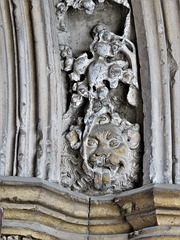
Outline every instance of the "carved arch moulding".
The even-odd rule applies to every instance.
[[[179,0],[37,0],[0,0],[0,78],[0,93],[0,205],[4,210],[2,239],[39,239],[43,240],[66,239],[86,240],[105,239],[126,240],[149,239],[180,239],[180,206],[179,202],[180,192],[180,153],[179,149],[180,135],[180,93],[180,72],[179,67],[180,31]]]

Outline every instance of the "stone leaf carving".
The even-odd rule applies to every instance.
[[[118,192],[128,189],[133,187],[138,178],[139,164],[139,146],[140,142],[139,125],[130,123],[126,118],[122,117],[126,115],[123,111],[123,105],[137,107],[138,103],[138,87],[136,63],[136,55],[134,45],[125,36],[121,37],[116,35],[108,30],[104,24],[98,24],[93,30],[93,41],[90,47],[90,53],[83,53],[76,58],[73,57],[72,50],[67,45],[60,45],[60,51],[62,62],[62,70],[68,73],[67,78],[70,82],[71,99],[68,110],[63,116],[64,124],[64,148],[61,166],[61,177],[63,186],[68,187],[72,190],[77,190],[91,195],[95,195]],[[119,91],[124,85],[128,87],[127,95],[125,96],[122,105],[117,97],[123,91],[121,90],[118,95],[114,95],[115,91]]]
[[[90,116],[93,112],[97,112],[104,106],[108,107],[106,111],[113,112],[115,107],[115,96],[110,97],[112,90],[118,87],[119,82],[129,85],[127,97],[127,102],[133,106],[137,106],[138,102],[138,84],[137,80],[136,57],[134,45],[126,38],[118,36],[107,30],[105,25],[99,24],[93,29],[94,36],[94,40],[90,47],[90,50],[93,57],[89,59],[87,53],[84,53],[75,59],[72,56],[72,52],[68,46],[61,45],[60,48],[62,60],[62,70],[67,71],[72,71],[69,75],[72,86],[72,95],[69,109],[63,119],[70,119],[71,116],[82,106],[85,99],[89,99],[89,105],[85,120],[90,120]]]

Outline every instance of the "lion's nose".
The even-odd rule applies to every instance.
[[[104,144],[100,144],[96,150],[95,152],[96,156],[108,155],[107,148],[108,147]]]

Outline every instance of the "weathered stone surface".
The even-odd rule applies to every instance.
[[[145,239],[152,240],[156,240],[160,239],[167,240],[178,240],[180,236],[180,233],[179,228],[175,227],[163,226],[165,227],[152,227],[138,231],[133,232],[135,233],[130,234],[128,239],[135,240],[141,240]]]
[[[1,136],[0,175],[5,176],[36,177],[59,183],[71,190],[81,191],[87,194],[96,195],[118,192],[132,188],[137,180],[140,159],[138,146],[140,142],[140,130],[136,120],[139,90],[135,47],[131,39],[134,41],[131,19],[131,7],[127,0],[120,0],[109,2],[98,2],[96,7],[94,1],[82,1],[76,2],[43,0],[43,1],[14,0],[10,1],[2,0],[0,4],[1,10],[0,14],[3,28],[1,34],[3,41],[1,45],[2,59],[2,80],[2,115],[0,128],[2,132]],[[93,31],[93,36],[87,53],[83,45],[81,51],[76,52],[72,43],[72,50],[67,44],[71,42],[67,41],[63,34],[69,34],[68,38],[78,34],[75,29],[68,29],[68,23],[65,30],[63,25],[72,14],[72,7],[78,11],[93,15],[96,12],[92,26],[87,20],[89,30],[88,35]],[[109,136],[106,142],[107,147],[92,163],[89,154],[83,151],[89,147],[87,141],[98,127],[100,136],[106,127],[107,123]],[[113,20],[117,20],[119,13],[115,10],[116,5],[121,13],[120,22],[117,27],[113,27]],[[96,120],[105,114],[110,118],[109,122],[99,122],[99,128]],[[103,8],[107,11],[109,15],[116,16],[108,21],[105,13],[99,14]],[[97,142],[102,147],[102,136]],[[98,16],[102,15],[101,20],[105,23],[100,24]],[[118,133],[114,136],[116,129],[120,129]],[[136,138],[138,143],[132,147]],[[79,27],[80,33],[85,30]],[[67,13],[71,7],[71,15]],[[59,20],[59,30],[56,28]],[[110,146],[113,142],[117,146]],[[67,97],[66,91],[70,91]],[[60,73],[60,68],[64,71]],[[69,89],[65,88],[69,85]]]
[[[76,8],[75,2],[62,1],[63,5],[70,3],[62,17],[60,0],[0,0],[0,101],[0,175],[5,177],[1,177],[0,204],[4,209],[3,234],[4,239],[61,239],[92,239],[117,239],[121,240],[134,239],[180,239],[180,209],[179,205],[180,163],[179,132],[180,86],[180,60],[179,56],[180,42],[180,29],[179,0],[157,0],[107,1],[79,1]],[[117,164],[122,170],[122,162],[118,159],[122,153],[131,155],[131,148],[126,141],[127,128],[123,134],[120,123],[109,126],[114,118],[111,111],[109,115],[109,122],[97,125],[93,123],[87,139],[83,139],[85,127],[81,118],[74,120],[67,129],[62,115],[69,109],[70,94],[74,93],[72,102],[75,106],[83,98],[87,104],[83,109],[85,117],[89,100],[106,100],[108,90],[112,91],[111,98],[118,96],[117,101],[121,102],[120,107],[116,106],[117,118],[133,129],[130,135],[137,140],[141,134],[144,147],[143,168],[143,181],[138,185],[144,185],[142,188],[104,197],[92,197],[79,194],[72,194],[59,185],[65,175],[65,188],[71,186],[69,174],[79,168],[81,173],[76,171],[77,179],[84,174],[93,172],[89,179],[93,193],[104,194],[108,192],[109,186],[114,181],[112,172],[116,170]],[[95,72],[91,65],[100,66],[98,58],[103,51],[94,51],[95,45],[108,45],[113,42],[104,40],[102,36],[105,29],[96,30],[92,37],[89,32],[104,20],[109,36],[117,38],[124,48],[130,48],[126,56],[131,52],[126,69],[119,62],[119,58],[112,67],[110,62],[106,63],[105,56],[101,56],[104,72],[108,69],[108,77],[106,84],[102,81],[96,82],[88,72]],[[108,160],[104,155],[95,157],[86,150],[87,146],[86,140],[93,137],[101,143],[107,144],[101,133],[110,130],[112,134],[122,135],[124,148],[118,148],[118,157],[109,159],[108,163],[103,163]],[[133,71],[130,80],[139,78],[139,90],[142,95],[144,119],[142,123],[142,115],[141,106],[135,107],[135,95],[130,81],[123,82],[122,73],[129,69]],[[78,79],[79,75],[82,79],[76,81],[71,93],[67,96],[68,92],[67,74]],[[85,63],[86,73],[78,75],[76,64],[82,56]],[[61,156],[64,151],[62,142],[65,138],[74,158],[69,158],[69,155]],[[64,20],[66,31],[57,31],[57,14],[60,21],[61,29]],[[133,13],[135,28],[130,20],[131,8]],[[84,80],[84,76],[89,80],[91,88],[87,91],[88,86]],[[110,86],[114,72],[118,79]],[[92,99],[94,86],[97,96]],[[88,171],[84,171],[83,166],[84,161]],[[63,48],[59,49],[59,45],[67,45]],[[91,89],[91,99],[87,94]],[[130,182],[135,182],[135,174]],[[125,42],[121,38],[125,33]],[[80,180],[77,184],[83,188]],[[78,158],[73,151],[78,151]],[[146,186],[152,182],[156,185]],[[63,72],[60,63],[64,64]],[[94,141],[88,141],[91,146]],[[118,198],[115,203],[112,198]],[[108,109],[113,105],[107,104]],[[135,60],[131,64],[132,56]],[[73,167],[68,166],[70,161]],[[77,32],[78,27],[82,33]],[[127,168],[132,169],[128,163]],[[118,82],[118,87],[113,88]],[[49,180],[44,181],[37,178]],[[48,182],[57,182],[53,184]]]
[[[3,214],[3,210],[0,206],[0,237],[1,235],[2,224]]]
[[[180,224],[180,188],[178,185],[173,187],[169,184],[167,185],[163,185],[152,185],[145,187],[139,188],[139,190],[130,193],[123,197],[123,194],[121,194],[119,199],[114,200],[119,204],[121,213],[126,215],[126,221],[130,223],[134,230],[139,230],[145,228],[149,228],[155,226],[176,226],[178,231]]]
[[[42,239],[87,239],[88,235],[94,234],[97,236],[108,234],[113,236],[113,238],[117,238],[116,234],[121,237],[121,234],[128,233],[131,228],[129,224],[125,222],[119,211],[118,205],[113,202],[113,196],[101,198],[101,197],[93,199],[84,195],[78,194],[71,195],[60,187],[55,184],[33,178],[27,178],[11,177],[11,180],[1,180],[0,189],[0,200],[1,204],[4,209],[3,234],[20,235],[30,234],[32,237]]]
[[[61,78],[69,87],[67,96],[69,104],[63,116],[64,134],[63,148],[61,169],[62,185],[69,188],[70,190],[79,191],[91,195],[100,195],[118,192],[132,188],[138,179],[140,156],[140,132],[138,124],[136,124],[136,107],[138,107],[140,100],[138,97],[139,93],[139,86],[137,76],[137,72],[136,53],[134,44],[126,37],[130,35],[131,30],[130,26],[130,6],[127,1],[119,1],[119,4],[127,7],[129,11],[126,17],[123,36],[119,36],[111,32],[105,24],[99,24],[94,26],[92,30],[93,40],[89,47],[89,52],[82,52],[78,57],[74,57],[75,53],[69,46],[60,44],[60,51],[62,67],[65,78]],[[60,1],[57,7],[68,6],[64,10],[68,10],[69,3]],[[63,12],[60,21],[61,25],[67,11]],[[82,4],[76,6],[72,1],[72,6],[79,9]],[[73,30],[65,29],[70,35]],[[62,9],[57,11],[58,19],[60,12]],[[60,30],[65,31],[61,26]]]
[[[63,87],[60,82],[60,67],[59,46],[55,12],[56,1],[21,1],[15,0],[11,1],[1,0],[0,5],[1,9],[0,17],[3,28],[1,34],[1,76],[5,80],[1,82],[1,124],[1,150],[0,171],[3,176],[15,175],[24,176],[35,176],[52,181],[60,182],[61,144],[62,110],[61,91]],[[143,164],[144,170],[144,183],[158,182],[179,183],[179,139],[178,135],[179,123],[179,61],[179,39],[179,26],[178,1],[173,0],[169,9],[169,1],[152,1],[152,6],[149,1],[138,1],[132,1],[132,7],[137,38],[137,44],[141,70],[141,86],[143,98],[144,124],[144,142],[145,152]],[[129,14],[128,5],[122,5],[122,19]],[[126,21],[122,21],[123,29]]]
[[[55,26],[56,19],[53,1],[44,1],[14,0],[10,1],[2,0],[0,3],[0,16],[2,28],[1,29],[1,42],[0,47],[2,51],[1,58],[1,85],[1,116],[0,122],[1,142],[0,175],[5,176],[16,175],[24,177],[39,177],[53,181],[59,182],[60,175],[59,171],[60,161],[61,144],[59,138],[61,130],[61,87],[59,82],[60,74],[60,70],[58,46],[58,40],[56,39]]]
[[[179,2],[175,0],[171,1],[161,1],[157,0],[147,1],[146,0],[132,1],[132,6],[137,38],[138,49],[140,65],[141,85],[143,102],[144,122],[144,152],[145,150],[143,167],[144,177],[144,184],[153,183],[178,183],[180,162],[179,147],[176,146],[179,144],[179,101],[179,93],[180,73],[179,65],[180,66],[179,50],[180,46],[180,29],[179,24],[180,16],[178,12],[179,10]]]
[[[85,51],[89,51],[89,47],[92,41],[90,34],[92,28],[99,23],[103,23],[108,26],[111,31],[119,35],[123,35],[125,26],[127,26],[126,31],[126,37],[133,34],[129,32],[130,20],[131,11],[129,3],[125,0],[121,1],[121,0],[110,1],[98,1],[93,3],[95,3],[93,11],[90,14],[86,12],[85,8],[83,6],[80,10],[79,7],[83,1],[76,2],[74,1],[58,1],[56,8],[56,13],[58,21],[58,25],[57,26],[59,30],[58,34],[59,36],[59,43],[64,45],[64,43],[72,48],[74,54],[78,55]],[[62,17],[64,21],[64,30],[60,26],[61,22]],[[128,13],[127,22],[126,17]],[[94,1],[88,1],[92,3]],[[133,38],[135,36],[130,36]],[[61,10],[65,10],[64,12]],[[131,30],[133,31],[133,27]]]
[[[41,240],[43,239],[39,239],[30,237],[16,236],[15,235],[9,236],[5,235],[7,236],[2,236],[0,239],[3,240]]]
[[[119,196],[89,197],[79,194],[69,194],[55,184],[49,183],[45,181],[35,179],[19,178],[15,177],[8,181],[4,179],[1,183],[0,190],[0,199],[1,205],[4,209],[4,217],[2,235],[12,235],[31,236],[37,239],[88,239],[118,239],[122,240],[133,239],[143,239],[143,237],[161,236],[165,236],[164,240],[169,236],[180,237],[180,200],[180,189],[177,185],[172,188],[170,184],[168,186],[163,184],[151,185],[137,189],[121,193]]]

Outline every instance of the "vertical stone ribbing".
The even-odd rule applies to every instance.
[[[41,1],[42,13],[42,17],[44,20],[43,26],[44,28],[44,38],[46,46],[47,75],[46,79],[43,80],[47,82],[47,91],[46,95],[48,99],[47,106],[48,110],[47,115],[47,130],[46,149],[45,153],[46,157],[45,166],[46,164],[46,176],[45,178],[51,181],[55,181],[60,182],[60,164],[61,156],[60,158],[61,149],[60,145],[61,125],[61,91],[60,84],[61,86],[60,77],[60,67],[59,69],[60,64],[58,48],[58,43],[56,29],[56,25],[55,27],[56,22],[55,15],[53,15],[54,11],[54,4],[50,1]],[[42,95],[39,91],[37,95]]]
[[[28,68],[29,74],[29,80],[27,98],[28,96],[28,116],[27,114],[28,122],[28,137],[27,152],[25,161],[28,162],[28,167],[26,170],[27,175],[25,176],[34,176],[35,171],[34,160],[35,162],[36,148],[36,141],[37,135],[36,128],[37,130],[36,115],[36,104],[37,100],[36,91],[36,85],[35,64],[35,56],[34,39],[32,27],[31,9],[31,5],[29,0],[24,1],[26,4],[27,26],[28,39],[27,39],[29,51],[29,61],[29,70]]]
[[[152,88],[151,83],[148,76],[150,75],[150,66],[147,48],[146,32],[146,28],[143,15],[146,14],[142,11],[144,11],[141,1],[136,1],[136,4],[133,0],[132,3],[132,7],[135,24],[135,28],[136,32],[137,40],[138,47],[138,52],[140,65],[141,85],[142,92],[143,106],[144,119],[143,123],[144,135],[143,141],[144,145],[143,169],[143,174],[144,172],[143,178],[144,184],[149,183],[150,181],[149,177],[150,173],[150,169],[149,167],[152,156],[152,137],[151,139],[152,134],[151,121],[152,123],[151,104],[151,96]]]
[[[0,47],[1,53],[0,71],[1,81],[1,102],[0,109],[1,113],[0,122],[1,139],[0,148],[0,176],[6,176],[15,175],[19,176],[30,177],[36,176],[41,178],[59,182],[60,174],[60,166],[61,144],[60,134],[61,128],[61,101],[60,64],[57,35],[55,26],[56,22],[56,18],[54,10],[54,5],[52,1],[6,0],[0,1],[0,20],[2,27],[0,31],[1,37],[1,43]]]
[[[172,126],[173,146],[172,150],[173,152],[173,179],[175,184],[180,184],[180,133],[180,78],[180,51],[179,53],[180,45],[180,25],[179,27],[180,19],[179,11],[180,6],[180,2],[177,0],[172,1],[168,0],[166,1],[162,1],[162,5],[164,14],[165,23],[167,38],[168,43],[169,63],[170,72],[169,73],[171,80],[171,89],[172,111]]]
[[[47,145],[46,140],[47,142],[48,120],[48,77],[49,73],[47,55],[46,42],[45,38],[44,25],[44,18],[43,20],[41,1],[37,0],[38,1],[31,1],[32,8],[31,12],[32,16],[33,29],[35,53],[36,76],[37,96],[37,113],[36,117],[37,125],[37,134],[38,138],[37,141],[36,164],[35,169],[36,167],[35,173],[36,177],[46,179],[46,159]]]
[[[31,95],[34,91],[33,87],[34,79],[33,46],[32,38],[31,25],[31,21],[29,13],[30,8],[29,1],[24,1],[15,0],[11,1],[14,21],[15,27],[14,31],[16,40],[17,52],[17,79],[16,94],[17,98],[16,103],[16,126],[17,130],[16,134],[17,144],[17,157],[14,166],[14,175],[23,176],[32,176],[33,172],[31,167],[32,165],[32,156],[35,151],[34,147],[31,147],[31,144],[34,145],[35,137],[32,139],[30,139],[30,133],[34,133],[34,120],[33,116],[34,116],[32,104],[34,100]]]
[[[46,44],[48,52],[47,51],[48,59],[49,74],[48,79],[48,88],[49,88],[48,92],[49,98],[48,107],[49,111],[48,120],[48,125],[50,126],[48,129],[48,139],[47,160],[48,172],[46,178],[51,181],[60,182],[60,173],[61,151],[61,138],[60,138],[62,131],[61,132],[62,110],[62,100],[60,71],[60,60],[59,51],[58,38],[56,30],[56,17],[54,13],[54,6],[53,1],[49,0],[47,2],[43,1],[43,14],[45,21]]]
[[[179,101],[179,72],[177,69],[177,65],[179,65],[179,53],[178,51],[180,42],[179,39],[179,28],[178,1],[162,1],[158,0],[150,1],[142,0],[144,1],[132,1],[133,11],[135,22],[139,56],[141,68],[141,80],[143,100],[144,118],[144,143],[145,147],[144,164],[144,185],[151,182],[156,183],[172,183],[174,177],[174,182],[178,183],[177,179],[179,175],[179,166],[180,162],[179,157]],[[176,22],[177,26],[173,26]],[[173,159],[174,161],[174,168],[173,165]]]
[[[156,17],[156,22],[157,22],[156,26],[158,41],[158,47],[157,51],[159,52],[159,65],[161,81],[162,95],[161,103],[163,123],[163,131],[161,136],[163,140],[163,159],[162,157],[163,166],[162,171],[163,169],[163,183],[172,183],[172,137],[171,120],[172,122],[171,115],[171,104],[170,83],[171,85],[169,71],[168,57],[167,46],[166,35],[164,19],[162,8],[162,4],[161,1],[154,1],[154,6]]]
[[[151,111],[151,132],[152,130],[151,141],[151,155],[149,159],[149,165],[150,171],[149,175],[150,181],[155,182],[163,182],[163,136],[164,123],[163,120],[163,111],[161,103],[162,103],[162,87],[161,83],[160,62],[158,47],[157,29],[153,26],[156,26],[156,19],[154,2],[141,1],[143,12],[143,14],[147,16],[144,20],[146,34],[148,53],[150,72],[149,80],[151,87],[151,105],[149,111]],[[152,11],[148,11],[151,7]],[[144,79],[142,79],[142,87],[143,83]]]
[[[38,138],[36,160],[36,176],[41,178],[59,182],[60,174],[60,154],[61,150],[60,145],[61,117],[61,103],[60,96],[61,98],[60,81],[60,63],[58,51],[58,42],[56,38],[57,36],[55,32],[55,15],[51,16],[52,11],[54,14],[54,6],[52,1],[31,1],[32,7],[31,13],[32,15],[33,29],[35,45],[36,78],[37,84],[37,112]]]
[[[15,106],[16,102],[15,85],[15,53],[13,35],[13,27],[11,21],[9,5],[7,0],[0,0],[0,26],[1,24],[0,33],[0,37],[1,41],[0,48],[0,103],[1,101],[0,108],[0,175],[3,175],[7,176],[12,175],[13,171],[13,160],[15,151],[14,146],[14,140],[16,128],[15,123]]]

